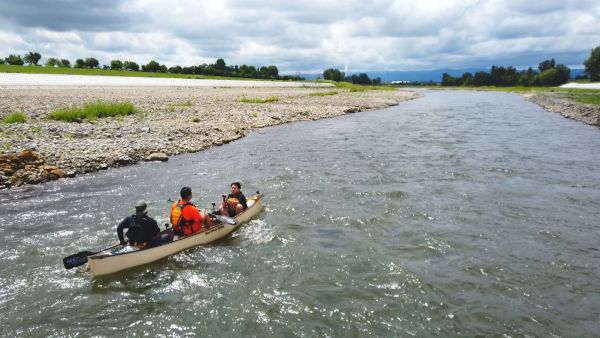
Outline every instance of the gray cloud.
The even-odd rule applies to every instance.
[[[93,0],[85,1],[63,0],[43,1],[45,0],[21,1],[8,0],[2,3],[0,16],[5,20],[22,27],[36,27],[45,28],[52,31],[106,31],[125,30],[130,27],[134,19],[121,5],[122,1],[114,0]]]
[[[104,64],[113,59],[127,59],[146,64],[151,58],[168,65],[188,65],[211,62],[220,57],[232,64],[276,65],[283,71],[321,71],[326,68],[350,66],[350,70],[411,70],[449,67],[460,68],[500,65],[533,66],[545,59],[553,57],[561,63],[579,67],[592,48],[600,44],[600,2],[588,0],[557,0],[535,1],[503,0],[423,1],[395,0],[349,1],[311,0],[298,3],[280,1],[250,0],[231,0],[220,2],[181,0],[166,2],[155,0],[30,1],[26,2],[4,1],[0,13],[0,55],[38,50],[45,57],[77,58],[96,55]]]

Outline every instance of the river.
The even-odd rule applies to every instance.
[[[550,113],[514,94],[464,91],[422,91],[423,97],[387,109],[261,129],[237,141],[198,153],[177,156],[164,163],[145,163],[0,193],[0,336],[54,337],[73,336],[207,336],[242,337],[489,336],[590,337],[600,333],[600,134],[597,128]],[[181,186],[191,185],[197,205],[207,207],[239,179],[247,196],[259,189],[265,196],[266,210],[232,237],[209,246],[193,249],[145,266],[103,278],[94,278],[82,269],[64,270],[61,258],[86,249],[100,249],[116,242],[115,227],[140,198],[149,202],[149,214],[164,224],[168,219],[169,198],[176,198]]]

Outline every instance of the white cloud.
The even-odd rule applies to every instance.
[[[553,57],[560,63],[579,66],[593,48],[600,45],[600,2],[588,0],[557,0],[535,1],[506,0],[422,1],[396,0],[348,1],[312,0],[296,3],[280,1],[248,0],[208,1],[177,0],[173,1],[135,0],[108,3],[98,0],[85,2],[64,0],[27,2],[8,0],[0,13],[0,55],[38,51],[45,57],[79,58],[93,56],[106,63],[113,59],[129,59],[143,64],[152,59],[168,65],[188,65],[213,62],[218,57],[224,58],[228,64],[277,65],[281,71],[321,71],[326,68],[350,66],[350,70],[404,70],[479,67],[492,65],[535,65],[544,59]]]

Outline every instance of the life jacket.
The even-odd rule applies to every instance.
[[[151,239],[141,223],[144,217],[145,216],[139,217],[137,215],[133,215],[133,224],[130,225],[126,235],[130,243],[137,243],[140,245],[145,245]]]
[[[192,224],[193,226],[193,220],[188,220],[183,217],[183,211],[185,207],[190,206],[194,206],[193,204],[188,202],[180,203],[182,201],[178,201],[173,204],[171,208],[171,213],[170,218],[171,224],[173,229],[176,234],[181,234],[188,235],[193,233]]]

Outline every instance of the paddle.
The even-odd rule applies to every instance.
[[[238,221],[231,217],[217,214],[212,213],[208,213],[209,216],[212,217],[216,218],[218,220],[223,223],[226,223],[232,225],[237,225],[238,223]]]
[[[80,266],[84,264],[88,261],[87,257],[98,253],[102,251],[95,252],[87,251],[83,251],[63,258],[63,262],[64,266],[67,270],[76,267]]]

